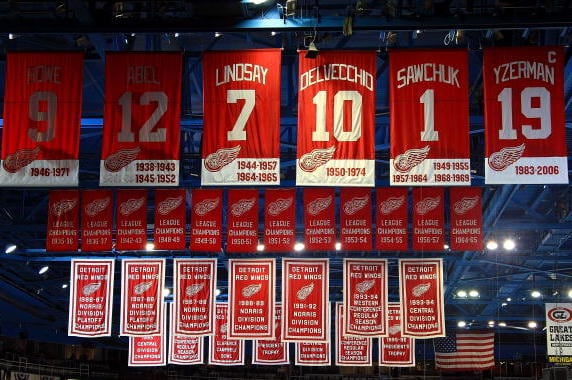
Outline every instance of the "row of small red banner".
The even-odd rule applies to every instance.
[[[308,188],[303,190],[304,214],[304,242],[307,250],[316,251],[334,250],[339,237],[342,251],[406,251],[409,247],[408,189],[403,188],[377,188],[375,206],[372,198],[372,190],[368,188],[341,188],[340,193],[340,237],[336,236],[336,205],[335,188]],[[82,251],[110,251],[113,246],[113,202],[111,190],[83,190],[80,195],[79,190],[50,191],[46,247],[48,251],[74,251],[78,249],[80,235]],[[255,253],[259,242],[259,214],[260,192],[256,189],[230,189],[228,193],[226,228],[226,253]],[[422,251],[443,251],[445,242],[445,189],[440,187],[413,189],[412,249]],[[296,241],[296,189],[265,189],[264,194],[264,222],[263,241],[266,252],[292,252]],[[223,238],[223,190],[193,189],[191,203],[190,250],[194,252],[221,252]],[[450,249],[462,251],[483,249],[482,230],[481,188],[450,188]],[[186,216],[187,192],[183,189],[161,189],[154,192],[154,247],[159,250],[186,250]],[[147,190],[117,190],[115,250],[144,250],[147,242]],[[372,209],[376,219],[376,229],[372,224]],[[81,208],[81,235],[79,222]]]

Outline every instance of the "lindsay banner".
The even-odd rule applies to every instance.
[[[228,321],[227,316],[228,312],[226,303],[216,303],[216,319],[214,335],[209,336],[209,357],[208,364],[215,365],[227,366],[244,365],[244,340],[228,340]]]
[[[354,259],[344,258],[343,292],[344,296],[343,302],[345,306],[344,311],[344,323],[339,326],[343,328],[343,335],[372,336],[382,336],[387,334],[386,319],[388,294],[387,285],[388,281],[387,268],[387,259]]]
[[[258,245],[259,205],[259,195],[258,190],[233,190],[228,191],[227,243],[226,251],[230,253],[255,253]]]
[[[332,188],[304,189],[304,190],[304,228],[305,248],[310,251],[319,251],[334,250],[336,239],[335,206],[335,190]]]
[[[184,189],[172,189],[167,190],[155,190],[155,212],[154,235],[154,249],[159,250],[184,250],[186,242],[185,239],[186,215],[186,193]]]
[[[564,77],[564,66],[565,58],[563,47],[558,46],[495,48],[485,49],[483,67],[485,118],[485,184],[533,184],[568,183],[568,159],[565,136]]]
[[[257,49],[237,51],[208,51],[203,54],[203,91],[204,117],[201,185],[278,185],[280,180],[279,170],[280,92],[281,49]]]
[[[229,322],[228,339],[247,339],[274,338],[274,303],[276,298],[275,293],[276,263],[275,259],[229,259],[229,305]]]
[[[116,226],[117,232],[115,248],[120,251],[123,250],[143,250],[147,242],[147,190],[118,190],[117,195]]]
[[[295,217],[296,207],[296,189],[267,189],[265,192],[265,203],[264,244],[266,252],[291,252],[294,247],[296,237],[295,235],[296,221]]]
[[[82,99],[83,52],[53,53],[9,52],[6,57],[6,65],[2,141],[0,176],[0,184],[4,186],[78,186],[79,145]]]
[[[46,251],[77,251],[79,245],[78,241],[79,221],[79,192],[76,190],[59,190],[57,191],[50,191],[49,196],[46,247]]]
[[[362,188],[342,188],[340,196],[341,206],[340,218],[341,230],[341,248],[346,251],[370,251],[372,248],[372,228],[371,205],[372,203],[371,190]]]
[[[401,336],[401,308],[398,302],[393,303],[389,303],[387,317],[389,336],[378,339],[380,343],[379,350],[379,366],[402,367],[415,367],[415,340],[411,338]]]
[[[121,309],[120,335],[134,336],[141,335],[157,335],[162,333],[164,317],[164,303],[162,302],[165,277],[165,259],[122,259]]]
[[[100,164],[100,186],[140,186],[144,185],[163,186],[177,186],[179,182],[179,157],[181,98],[182,54],[178,52],[130,52],[126,53],[108,52],[106,56],[105,75],[105,94],[102,154]]]
[[[170,311],[169,346],[169,351],[167,360],[168,364],[190,365],[197,364],[203,364],[203,350],[204,336],[189,336],[175,333],[175,325],[176,325],[174,309],[174,304],[171,302]]]
[[[331,344],[329,343],[296,342],[295,347],[295,365],[304,366],[327,366],[331,365]]]
[[[390,184],[407,186],[434,185],[470,185],[468,70],[468,54],[466,50],[415,50],[392,50],[390,55],[391,127]]]
[[[452,250],[459,251],[479,251],[483,249],[482,216],[482,208],[481,203],[482,193],[482,189],[477,187],[469,188],[450,188],[450,221],[451,227],[450,246]]]
[[[374,51],[349,51],[321,51],[319,55],[314,59],[305,58],[306,51],[299,52],[298,128],[296,182],[297,186],[374,186],[375,153],[374,148],[376,66]]]
[[[342,326],[345,324],[345,313],[343,304],[339,302],[335,304],[336,309],[335,328],[336,345],[335,358],[335,364],[339,366],[370,366],[372,363],[371,338],[357,337],[344,335]]]
[[[408,194],[406,188],[379,188],[376,192],[377,207],[376,208],[376,249],[384,251],[407,251],[408,247]]]
[[[328,306],[329,308],[329,259],[297,259],[283,258],[282,295],[284,321],[282,335],[284,341],[298,341],[329,342],[330,332]]]
[[[113,208],[113,199],[111,190],[82,190],[81,194],[82,206],[82,222],[81,224],[82,238],[81,242],[82,252],[107,251],[111,251],[112,247]]]
[[[280,303],[275,303],[275,315],[274,322],[275,326],[274,333],[274,338],[269,340],[254,340],[252,345],[253,349],[253,359],[252,364],[265,365],[276,365],[289,364],[289,343],[283,342],[281,337],[282,321],[282,307]]]
[[[191,226],[190,251],[203,252],[220,252],[222,245],[222,211],[223,195],[222,190],[198,189],[192,189]]]
[[[129,351],[128,366],[166,366],[166,352],[165,335],[164,331],[166,326],[163,327],[161,335],[147,336],[129,336]]]
[[[70,288],[70,298],[68,332],[69,336],[91,337],[100,336],[111,336],[111,326],[113,299],[114,267],[114,260],[87,260],[71,259]]]
[[[439,187],[437,188],[429,188],[413,188],[413,250],[420,251],[442,251],[444,247],[444,189]]]
[[[402,308],[401,332],[402,336],[427,338],[444,337],[445,333],[444,302],[443,293],[443,264],[442,259],[425,259],[421,260],[409,259],[399,259],[399,289]]]
[[[174,303],[173,311],[174,315],[172,329],[175,334],[196,335],[206,335],[214,333],[214,301],[215,295],[217,259],[179,259],[175,258],[173,261],[173,283]]]
[[[545,303],[546,310],[547,352],[548,362],[551,363],[567,364],[572,363],[572,346],[570,343],[572,340],[572,303]]]

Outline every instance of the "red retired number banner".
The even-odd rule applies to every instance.
[[[368,251],[372,249],[372,233],[371,229],[372,225],[371,208],[371,189],[355,188],[341,188],[341,203],[340,221],[341,227],[341,249],[348,251]]]
[[[529,184],[568,183],[567,149],[565,136],[564,75],[564,65],[565,59],[563,47],[526,47],[485,49],[483,68],[485,112],[485,184]]]
[[[111,336],[111,325],[113,301],[114,260],[87,260],[71,259],[70,298],[68,332],[69,336],[91,337],[100,336]]]
[[[173,311],[174,315],[172,329],[176,334],[195,335],[205,335],[214,333],[214,304],[216,281],[216,275],[217,259],[174,259],[173,262],[174,273],[173,278],[174,306]]]
[[[227,229],[227,245],[226,250],[230,253],[252,253],[256,251],[258,245],[259,205],[259,195],[258,190],[228,190],[228,210]]]
[[[253,349],[253,359],[252,364],[267,365],[274,365],[289,364],[289,343],[283,342],[281,337],[282,321],[282,307],[280,303],[275,303],[275,316],[274,320],[275,326],[275,337],[270,340],[254,340],[252,345]]]
[[[344,311],[344,322],[341,326],[345,335],[372,336],[382,336],[387,334],[386,321],[388,292],[387,287],[388,278],[387,271],[387,259],[352,259],[344,258],[343,303],[347,306]]]
[[[222,211],[223,195],[222,190],[192,189],[191,226],[190,251],[203,252],[220,252],[222,245]]]
[[[166,352],[165,335],[166,325],[165,322],[162,331],[159,335],[149,336],[129,336],[129,343],[128,366],[166,366]]]
[[[390,185],[470,185],[469,118],[468,79],[468,51],[460,50],[393,50],[390,55],[391,127]]]
[[[427,259],[423,260],[401,259],[399,262],[400,296],[402,311],[401,330],[402,336],[411,337],[433,338],[445,336],[444,302],[443,293],[443,264],[442,259]]]
[[[400,303],[395,303],[389,303],[387,317],[389,336],[380,338],[379,341],[379,366],[405,367],[415,367],[415,339],[401,336],[401,310]]]
[[[284,321],[282,335],[283,341],[298,341],[329,342],[330,331],[328,306],[329,294],[329,259],[297,259],[283,258],[282,295]]]
[[[82,252],[105,251],[110,251],[112,248],[112,231],[113,217],[112,192],[109,190],[83,190],[81,193],[82,207],[82,221],[81,225],[82,235],[81,242]]]
[[[155,190],[155,212],[154,235],[154,248],[158,250],[184,250],[186,242],[185,239],[186,215],[186,193],[184,189],[175,189],[171,190]]]
[[[77,251],[79,245],[78,241],[79,223],[79,191],[75,190],[59,190],[55,191],[50,191],[49,197],[47,229],[46,248],[47,251]]]
[[[202,185],[277,185],[280,181],[279,169],[280,93],[281,49],[257,49],[237,51],[208,51],[203,54],[204,122],[202,152],[202,164],[201,181]]]
[[[265,251],[270,252],[291,252],[295,244],[295,234],[296,222],[295,218],[296,206],[296,189],[269,189],[265,191],[265,216],[264,241]]]
[[[327,185],[350,186],[374,186],[375,153],[374,148],[376,65],[375,51],[336,51],[322,52],[314,59],[305,58],[306,51],[300,51],[299,56],[298,129],[296,180],[297,185],[322,186]]]
[[[78,186],[79,144],[81,118],[82,96],[83,52],[59,53],[36,53],[8,52],[6,59],[6,77],[4,103],[4,119],[0,174],[0,185],[8,186]]]
[[[121,305],[120,335],[134,336],[141,335],[156,335],[162,333],[164,317],[164,303],[162,302],[165,277],[165,259],[123,259],[122,264]]]
[[[335,249],[336,236],[335,235],[335,192],[333,188],[324,189],[304,189],[304,226],[305,248],[310,251],[314,251],[319,250],[323,251]]]
[[[335,364],[339,366],[370,366],[372,363],[371,338],[357,337],[344,335],[342,326],[345,324],[345,312],[343,304],[338,301],[335,305],[336,309],[335,328],[336,345],[335,358]]]
[[[182,61],[182,54],[178,52],[158,53],[132,52],[126,53],[110,52],[106,54],[104,121],[102,151],[100,166],[100,186],[139,186],[143,185],[166,186],[176,186],[179,182],[179,157]]]
[[[451,237],[450,246],[452,250],[463,251],[479,251],[483,249],[482,216],[482,188],[472,187],[470,188],[450,188],[450,211]]]
[[[244,340],[229,340],[227,334],[228,334],[227,303],[216,303],[216,319],[214,335],[209,335],[209,357],[208,364],[225,366],[244,365]]]
[[[442,251],[444,248],[444,188],[414,188],[413,191],[413,250],[420,251]]]
[[[386,251],[407,251],[408,247],[408,194],[406,188],[379,188],[376,193],[377,204],[376,211],[376,223],[377,227],[376,242],[376,249]]]
[[[174,309],[174,304],[171,302],[170,307],[169,351],[167,360],[168,364],[192,365],[195,364],[203,364],[203,350],[204,336],[189,336],[175,333],[175,325],[176,325]]]
[[[116,216],[117,220],[116,224],[117,232],[115,248],[118,250],[143,250],[147,242],[147,190],[119,190],[118,192]]]

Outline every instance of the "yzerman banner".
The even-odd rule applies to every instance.
[[[376,192],[376,249],[384,251],[407,251],[408,247],[408,193],[406,188],[379,188]]]
[[[155,335],[162,334],[162,329],[164,321],[164,303],[162,302],[165,277],[165,259],[123,259],[122,264],[121,305],[120,335],[127,336]]]
[[[204,336],[192,336],[177,334],[175,331],[176,320],[175,322],[174,304],[170,303],[170,316],[169,341],[169,351],[167,360],[168,364],[189,365],[204,364],[203,354]]]
[[[70,288],[70,298],[68,332],[68,336],[92,337],[111,336],[111,327],[113,300],[114,268],[114,260],[108,260],[102,259],[90,260],[71,259]]]
[[[208,335],[214,333],[215,305],[214,301],[215,297],[217,266],[217,259],[181,259],[175,258],[173,261],[173,291],[174,295],[173,304],[173,312],[174,316],[171,328],[175,334],[194,335]]]
[[[0,184],[5,186],[78,186],[79,146],[82,99],[83,52],[53,53],[41,52],[8,52],[6,59],[6,79],[4,99],[4,118],[0,173]]]
[[[345,325],[345,311],[344,305],[340,302],[335,303],[335,314],[336,312],[335,325],[336,348],[335,355],[335,364],[339,366],[370,366],[372,363],[372,353],[371,338],[363,337],[349,336],[344,334],[342,325]]]
[[[564,67],[565,57],[563,47],[533,47],[495,48],[485,49],[483,67],[485,119],[485,184],[531,184],[568,183],[568,159],[565,136],[564,77]]]
[[[228,312],[226,303],[216,303],[216,319],[214,335],[209,335],[209,355],[208,364],[214,365],[229,366],[244,365],[244,340],[229,340],[227,335],[229,326],[227,317]]]
[[[223,194],[222,190],[200,189],[192,189],[191,226],[190,251],[203,252],[220,252],[222,245],[222,214]]]
[[[415,367],[415,339],[401,336],[401,308],[398,302],[393,303],[389,303],[387,317],[389,335],[379,339],[379,366],[402,367]]]
[[[273,339],[258,340],[254,340],[252,346],[253,353],[252,358],[253,356],[252,364],[265,365],[281,365],[290,363],[289,356],[289,343],[283,342],[281,337],[282,321],[282,308],[281,303],[275,303],[275,316],[274,321],[275,327],[274,331],[275,335]]]
[[[374,148],[376,67],[374,51],[346,51],[322,51],[315,59],[305,58],[306,51],[299,52],[298,133],[296,171],[296,185],[301,186],[322,186],[326,185],[349,186],[374,186],[375,153]]]
[[[336,237],[335,208],[335,190],[332,188],[306,188],[303,196],[304,204],[304,228],[305,248],[310,251],[322,251],[331,250],[335,249]]]
[[[164,189],[155,191],[155,212],[154,235],[154,249],[161,250],[184,250],[186,242],[185,239],[186,217],[186,191],[183,189]]]
[[[201,181],[202,185],[277,185],[280,181],[279,169],[280,93],[281,49],[257,49],[237,51],[209,51],[204,53],[202,60],[203,64],[204,118]]]
[[[295,234],[296,224],[295,214],[296,210],[296,189],[267,189],[265,192],[265,204],[264,209],[265,213],[264,228],[264,247],[266,252],[291,252],[294,248],[296,236]]]
[[[469,188],[450,188],[450,223],[451,227],[450,240],[450,246],[452,250],[459,251],[479,251],[483,249],[482,212],[482,189],[477,187]]]
[[[388,293],[387,285],[388,281],[387,268],[387,259],[355,259],[345,258],[343,271],[344,317],[344,323],[339,326],[343,328],[343,334],[350,336],[382,336],[387,334],[386,320]]]
[[[340,196],[341,206],[340,216],[341,232],[341,249],[348,251],[370,251],[372,248],[372,226],[371,207],[372,203],[371,190],[368,188],[342,188]]]
[[[259,205],[259,195],[258,190],[244,189],[233,189],[228,191],[228,209],[226,251],[230,253],[252,253],[256,251],[258,245]]]
[[[327,366],[331,365],[331,343],[296,342],[295,347],[295,365],[302,366]]]
[[[444,298],[443,293],[443,264],[442,259],[424,259],[420,260],[410,259],[399,259],[399,288],[402,312],[401,317],[401,334],[405,337],[433,338],[445,336]]]
[[[165,340],[166,332],[166,322],[162,321],[163,325],[161,329],[161,333],[157,335],[131,336],[129,338],[128,366],[166,366],[167,348]]]
[[[57,191],[50,191],[48,205],[48,215],[47,228],[46,251],[77,251],[79,244],[78,240],[79,224],[79,192],[76,190],[59,190]]]
[[[117,233],[115,246],[116,250],[143,250],[147,242],[147,190],[118,190],[117,195],[116,226]]]
[[[105,77],[105,94],[102,154],[100,164],[100,186],[177,186],[179,182],[179,163],[182,57],[181,52],[130,52],[126,53],[110,52],[106,54]]]
[[[470,185],[469,118],[468,79],[468,54],[466,50],[393,50],[390,55],[391,127],[390,184],[407,186],[436,185]]]
[[[113,207],[113,198],[111,190],[82,190],[81,195],[82,208],[81,217],[81,244],[82,252],[107,251],[111,251],[112,247]]]
[[[444,247],[444,189],[439,187],[437,188],[413,188],[413,249],[417,251],[442,251]]]
[[[329,314],[328,310],[329,304],[329,259],[297,259],[283,258],[282,293],[283,310],[284,320],[282,334],[283,341],[296,341],[329,342]]]

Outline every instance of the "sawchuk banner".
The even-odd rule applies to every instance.
[[[208,51],[203,54],[203,94],[204,116],[201,185],[277,185],[280,181],[279,169],[280,93],[281,49],[257,49],[237,51]]]
[[[189,365],[204,364],[203,352],[204,336],[189,336],[175,333],[175,325],[176,325],[174,309],[174,305],[172,302],[169,309],[170,313],[169,344],[169,350],[167,360],[167,364]]]
[[[112,201],[113,199],[111,190],[82,190],[81,194],[82,208],[81,219],[82,217],[81,228],[81,242],[82,252],[88,252],[111,251],[112,247],[113,207]]]
[[[469,188],[450,188],[450,223],[451,227],[450,238],[450,246],[453,251],[479,251],[484,248],[482,226],[482,189],[477,187]]]
[[[51,252],[58,251],[77,251],[79,244],[78,238],[79,232],[79,190],[59,190],[57,191],[50,191],[48,203],[48,215],[46,245],[46,250]]]
[[[265,192],[265,201],[264,242],[265,252],[291,252],[294,248],[296,236],[295,234],[296,224],[296,189],[267,189]]]
[[[228,339],[228,320],[227,318],[228,312],[226,303],[216,303],[215,331],[214,334],[209,336],[209,355],[208,364],[226,366],[233,366],[244,365],[244,340],[232,340]]]
[[[6,57],[6,66],[2,139],[0,175],[0,184],[4,186],[78,186],[79,148],[82,101],[83,52],[50,53],[46,52],[9,52]]]
[[[336,309],[335,328],[336,345],[335,356],[335,364],[339,366],[371,366],[372,362],[372,343],[371,338],[365,337],[348,336],[343,333],[343,327],[345,323],[345,310],[343,303],[337,302],[335,305]]]
[[[389,335],[379,339],[379,365],[391,367],[415,367],[415,339],[401,336],[401,305],[397,302],[389,303],[387,317],[388,329]]]
[[[413,188],[413,250],[418,251],[442,251],[444,248],[444,189],[437,186],[437,188]]]
[[[376,191],[376,198],[377,202],[376,206],[376,249],[383,251],[407,251],[408,247],[408,193],[406,188],[378,188]]]
[[[310,251],[326,251],[335,249],[336,237],[335,208],[335,190],[332,188],[306,188],[303,195],[304,205],[304,228],[305,248]]]
[[[371,190],[368,188],[342,188],[340,194],[341,210],[340,214],[341,244],[341,249],[348,251],[368,251],[372,249],[372,224],[371,207],[372,203]]]
[[[222,248],[222,216],[223,194],[222,190],[200,189],[192,189],[192,196],[191,219],[191,228],[190,251],[201,252],[220,252]]]
[[[159,250],[184,250],[186,243],[185,239],[186,217],[186,191],[183,189],[163,189],[155,191],[154,249]]]
[[[259,190],[243,189],[238,190],[234,189],[228,191],[228,207],[226,251],[230,253],[255,253],[258,245],[259,207]]]
[[[118,190],[117,195],[116,226],[116,240],[115,247],[117,251],[126,250],[144,250],[147,242],[147,190]]]
[[[145,336],[129,336],[129,343],[128,366],[132,367],[139,366],[166,366],[167,349],[165,339],[166,323],[163,321],[163,327],[159,335]]]
[[[282,323],[282,308],[281,303],[275,303],[274,334],[274,339],[258,340],[254,340],[252,346],[253,353],[252,354],[252,364],[265,365],[282,365],[290,363],[289,356],[289,343],[283,342],[281,337]]]

